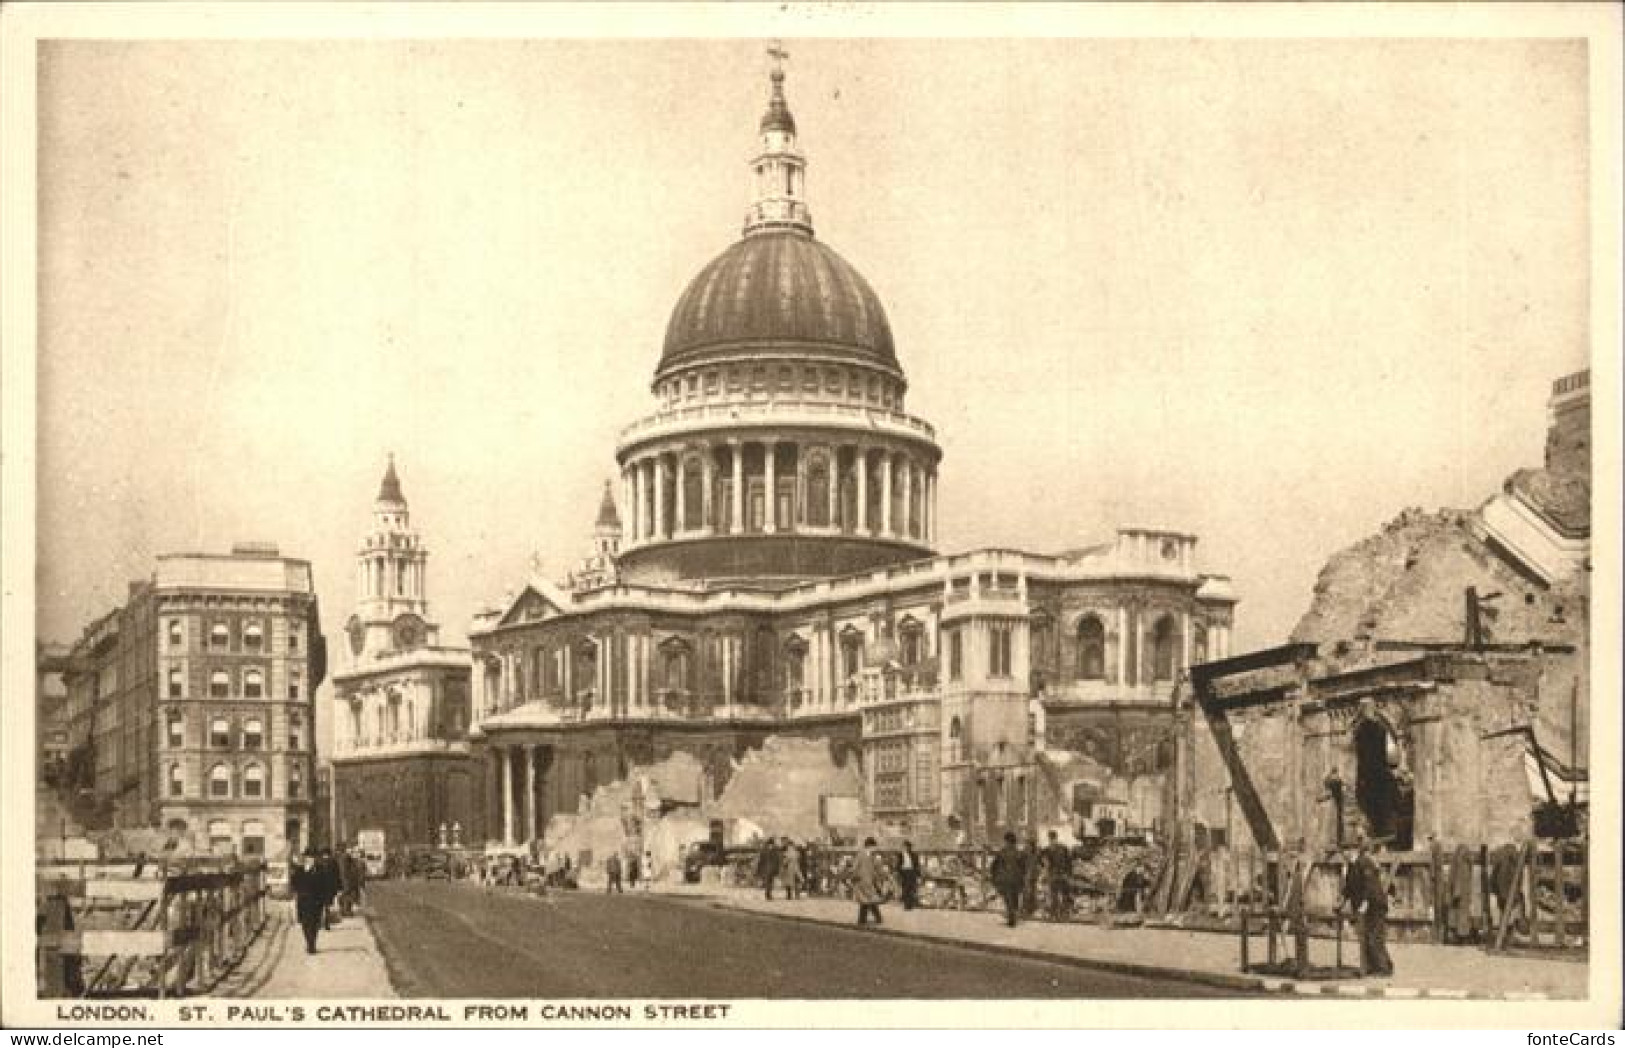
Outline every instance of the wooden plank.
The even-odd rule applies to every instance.
[[[1446,942],[1447,914],[1448,907],[1444,879],[1444,869],[1442,853],[1437,840],[1432,840],[1429,847],[1431,866],[1432,909],[1433,917],[1432,942],[1441,943]]]
[[[149,901],[159,899],[165,892],[165,882],[161,880],[125,880],[107,879],[75,880],[42,877],[36,879],[36,891],[37,895],[104,900],[137,901]]]
[[[1554,922],[1555,942],[1556,948],[1563,949],[1568,945],[1567,927],[1566,878],[1565,859],[1566,842],[1559,839],[1554,848]]]
[[[41,946],[65,954],[85,956],[157,956],[165,952],[169,944],[169,934],[161,930],[89,929],[41,934]]]
[[[1494,949],[1503,951],[1512,925],[1511,915],[1517,910],[1523,882],[1524,867],[1528,859],[1529,843],[1524,841],[1519,847],[1508,897],[1503,901],[1499,924],[1494,941]]]

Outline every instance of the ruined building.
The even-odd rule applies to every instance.
[[[1554,385],[1545,465],[1515,472],[1499,492],[1474,511],[1404,512],[1381,531],[1332,557],[1320,575],[1311,606],[1284,647],[1209,663],[1192,670],[1181,805],[1210,836],[1241,835],[1239,846],[1328,848],[1361,832],[1401,852],[1427,845],[1496,845],[1540,834],[1572,834],[1583,824],[1587,779],[1590,465],[1588,373],[1563,377]]]
[[[740,239],[699,272],[677,299],[652,381],[659,408],[621,433],[618,496],[599,508],[591,560],[562,586],[532,579],[474,628],[474,746],[483,834],[511,844],[537,839],[554,816],[577,813],[598,788],[682,753],[697,759],[709,800],[722,794],[740,761],[774,735],[824,743],[838,767],[856,768],[865,818],[888,831],[976,840],[1071,820],[1077,768],[1094,769],[1092,803],[1121,802],[1117,823],[1164,818],[1162,782],[1173,757],[1172,689],[1188,665],[1228,655],[1234,598],[1227,579],[1198,571],[1195,536],[1164,528],[1122,528],[1111,542],[1056,556],[997,549],[940,556],[937,496],[942,455],[932,424],[906,412],[907,380],[880,297],[856,269],[814,235],[794,121],[776,70],[751,169],[756,187]],[[808,792],[840,777],[819,772]],[[797,799],[810,817],[822,798]]]

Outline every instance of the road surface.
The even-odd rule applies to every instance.
[[[376,935],[398,993],[403,997],[564,998],[683,998],[944,999],[950,998],[1075,999],[1239,996],[1234,992],[1172,979],[1148,979],[869,933],[857,929],[786,921],[717,908],[693,898],[570,892],[537,898],[440,881],[393,881],[368,884],[367,901]]]

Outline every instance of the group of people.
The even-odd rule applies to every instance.
[[[623,874],[626,884],[636,892],[641,881],[644,891],[650,890],[656,874],[653,853],[645,849],[641,856],[634,853],[623,859],[619,852],[611,852],[605,861],[606,893],[623,893]]]
[[[332,849],[307,847],[301,857],[293,863],[290,872],[290,887],[295,899],[295,914],[304,936],[307,953],[315,954],[319,932],[332,927],[336,902],[339,916],[350,917],[361,903],[366,877],[365,863],[355,851],[347,850],[335,855]]]
[[[798,899],[813,881],[815,870],[813,847],[799,845],[788,837],[775,838],[769,838],[761,844],[757,858],[756,875],[763,887],[766,899],[773,900],[775,887],[783,888],[785,899]]]
[[[1037,838],[1030,838],[1025,849],[1019,847],[1014,832],[1005,832],[1002,848],[994,856],[990,870],[991,880],[1002,901],[1007,925],[1015,928],[1020,917],[1032,917],[1037,913],[1039,884],[1042,880],[1047,891],[1049,917],[1058,920],[1065,918],[1071,906],[1072,851],[1059,840],[1058,832],[1051,830],[1048,835],[1048,844],[1040,850]]]

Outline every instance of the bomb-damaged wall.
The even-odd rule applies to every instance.
[[[1282,847],[1323,851],[1337,846],[1340,813],[1344,840],[1359,832],[1388,839],[1389,847],[1426,848],[1430,837],[1444,846],[1490,844],[1526,839],[1532,831],[1527,736],[1513,729],[1533,722],[1542,704],[1560,697],[1543,693],[1541,681],[1565,656],[1545,653],[1483,655],[1451,651],[1339,673],[1315,663],[1253,671],[1213,682],[1207,702],[1190,717],[1186,747],[1192,763],[1184,803],[1191,819],[1213,829],[1229,823],[1239,848],[1261,847],[1270,836]]]

